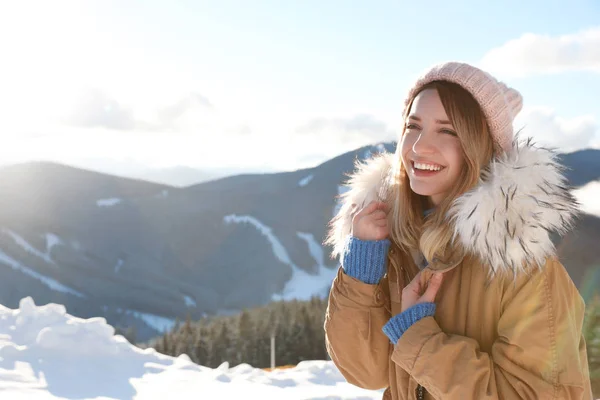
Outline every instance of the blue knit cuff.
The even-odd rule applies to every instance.
[[[434,316],[436,308],[436,304],[432,302],[427,302],[414,305],[401,313],[394,316],[382,327],[383,331],[388,337],[393,344],[396,344],[404,332],[411,326],[418,321],[428,316]]]
[[[388,250],[391,244],[390,240],[386,239],[374,241],[364,241],[352,236],[349,236],[343,255],[342,265],[346,274],[368,284],[377,284],[384,275],[386,271],[387,257]]]

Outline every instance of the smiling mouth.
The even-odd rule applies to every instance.
[[[442,170],[446,167],[436,164],[430,163],[423,163],[419,162],[411,161],[411,164],[414,171],[434,173]]]

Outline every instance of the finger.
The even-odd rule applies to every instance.
[[[381,227],[387,227],[388,221],[387,223],[387,219],[376,219],[378,220],[373,220],[373,224],[376,226]]]
[[[443,279],[443,273],[434,273],[428,283],[427,288],[425,292],[418,301],[420,302],[434,302],[437,294],[441,286]]]
[[[379,204],[379,209],[386,213],[387,214],[390,209],[390,205],[384,201],[380,201]]]
[[[387,215],[387,214],[389,211],[389,206],[386,202],[380,201],[377,205],[377,210],[382,212]]]
[[[367,206],[364,205],[364,202],[363,204],[359,204],[353,203],[353,207],[351,212],[351,216],[354,218],[362,218],[364,215],[365,210]]]
[[[359,214],[362,215],[368,215],[372,213],[382,206],[382,204],[386,204],[385,203],[377,201],[372,201],[362,210],[361,210]]]
[[[371,214],[371,215],[374,220],[379,220],[383,219],[387,220],[387,215],[384,211],[378,210]]]

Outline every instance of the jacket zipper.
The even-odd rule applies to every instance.
[[[416,389],[416,396],[417,400],[424,400],[424,388],[419,383]]]

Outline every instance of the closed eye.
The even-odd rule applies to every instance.
[[[457,136],[457,133],[455,131],[448,129],[442,129],[440,132],[454,136]]]

